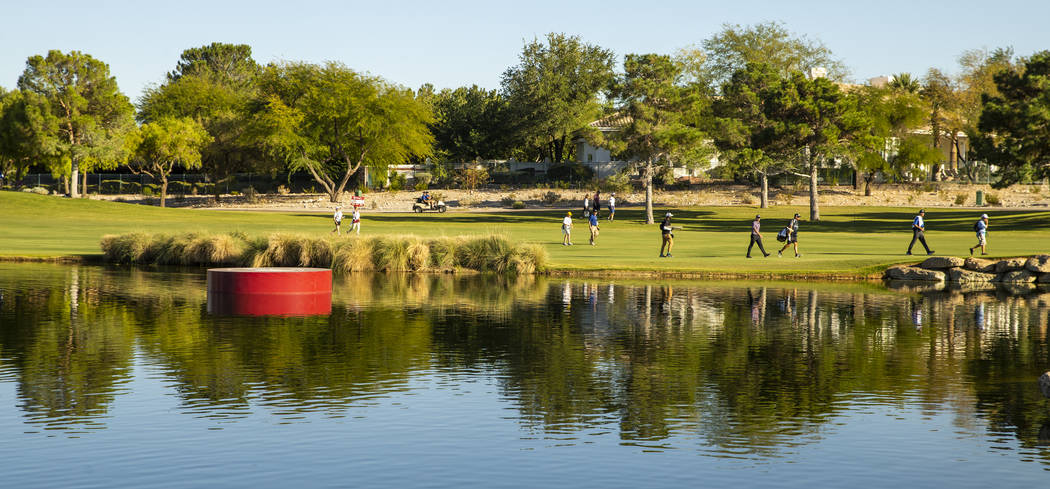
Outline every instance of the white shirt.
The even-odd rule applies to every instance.
[[[352,221],[355,222],[359,222],[360,220],[360,216],[359,211],[358,211],[355,209],[352,215]]]
[[[336,210],[334,214],[334,219],[336,222],[340,222],[343,218],[343,214],[341,210]]]
[[[610,207],[615,206],[615,197],[610,197],[608,200],[608,204]]]
[[[924,228],[924,221],[922,216],[917,215],[914,220],[913,222],[913,226],[915,227]]]
[[[563,226],[571,226],[572,222],[571,217],[567,216],[563,218]]]

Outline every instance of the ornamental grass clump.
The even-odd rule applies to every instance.
[[[106,261],[116,263],[139,263],[139,259],[150,244],[152,238],[148,235],[143,233],[132,233],[121,235],[107,235],[102,237],[101,246]]]
[[[350,238],[352,239],[336,242],[334,250],[332,264],[333,273],[347,274],[357,272],[369,272],[375,270],[375,266],[373,256],[374,238]]]
[[[442,272],[453,272],[457,267],[457,251],[462,243],[462,239],[456,238],[442,237],[432,239],[428,242],[430,261],[429,269]]]

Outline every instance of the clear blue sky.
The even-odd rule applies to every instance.
[[[855,80],[899,72],[923,73],[933,66],[955,73],[957,56],[966,49],[1012,46],[1020,56],[1050,48],[1050,0],[948,1],[936,0],[822,1],[765,1],[729,0],[717,2],[640,0],[499,2],[495,1],[415,1],[259,0],[250,2],[186,0],[179,2],[54,0],[47,2],[4,2],[0,34],[0,86],[13,88],[28,56],[54,49],[84,51],[109,64],[122,89],[135,100],[146,85],[159,82],[174,66],[183,49],[217,41],[252,45],[255,60],[263,63],[276,60],[337,61],[415,89],[427,81],[439,88],[476,84],[488,88],[498,88],[501,73],[516,62],[524,40],[552,32],[566,32],[622,54],[652,52],[669,53],[712,36],[723,23],[749,24],[781,20],[791,31],[821,40],[851,68]]]

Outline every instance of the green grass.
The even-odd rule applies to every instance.
[[[918,261],[921,256],[907,257],[903,254],[911,238],[910,223],[916,209],[877,207],[823,207],[821,223],[802,221],[800,236],[801,259],[794,259],[789,248],[784,257],[777,259],[775,233],[795,212],[808,215],[806,207],[778,206],[762,210],[766,250],[775,254],[768,258],[745,258],[750,222],[757,210],[753,207],[694,207],[674,210],[674,224],[685,227],[677,232],[673,259],[659,259],[660,235],[655,225],[643,225],[641,208],[618,209],[616,222],[602,221],[598,246],[588,246],[585,222],[577,218],[573,247],[561,247],[560,222],[563,211],[489,213],[399,214],[363,212],[363,235],[456,236],[502,234],[514,241],[536,243],[548,250],[552,270],[656,271],[663,272],[792,275],[853,275],[880,272],[887,264]],[[188,232],[215,233],[242,232],[249,236],[267,236],[275,232],[324,235],[332,228],[330,214],[198,210],[154,207],[36,195],[14,192],[0,192],[0,256],[46,257],[101,254],[99,243],[103,235],[137,232],[174,234]],[[995,257],[1016,256],[1050,252],[1050,211],[990,210],[989,252]],[[965,256],[975,241],[971,226],[982,210],[950,209],[929,209],[927,213],[927,240],[939,255]]]

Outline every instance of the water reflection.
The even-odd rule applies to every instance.
[[[480,381],[496,384],[500,401],[512,405],[525,437],[578,445],[591,436],[615,436],[623,444],[662,449],[692,448],[725,456],[772,456],[789,447],[807,444],[834,431],[839,419],[864,406],[914,408],[923,413],[951,413],[956,429],[995,438],[1007,432],[1033,457],[1050,461],[1050,412],[1034,381],[1050,364],[1046,335],[1050,295],[1043,289],[888,289],[879,284],[654,283],[599,280],[565,281],[539,277],[506,278],[438,275],[370,275],[337,280],[329,316],[297,318],[214,317],[207,314],[203,272],[163,270],[0,264],[0,381],[17,383],[15,406],[30,427],[75,433],[106,426],[109,409],[137,375],[162,384],[179,399],[179,414],[232,421],[262,414],[292,423],[315,416],[338,418],[394,393],[413,392],[423,383],[452,391]],[[149,365],[149,373],[133,373],[135,363]],[[490,412],[461,412],[464,416],[490,416]]]

